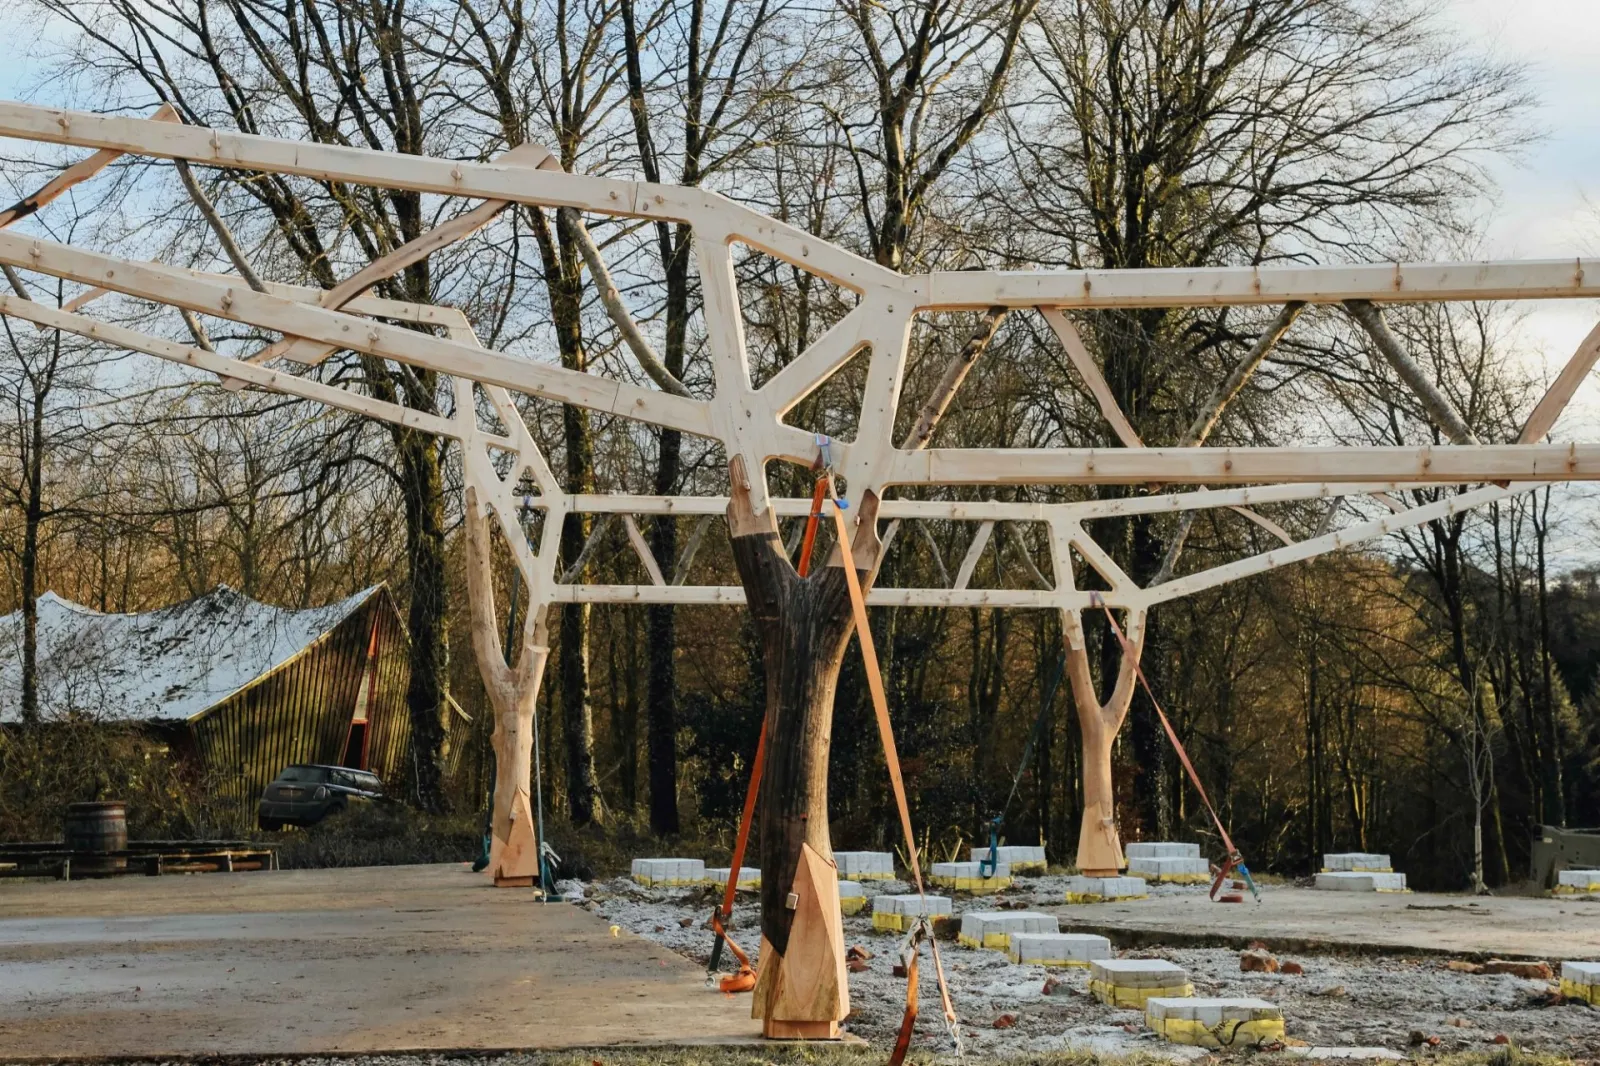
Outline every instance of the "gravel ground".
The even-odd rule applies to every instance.
[[[1600,1011],[1580,1004],[1560,1004],[1553,984],[1505,975],[1487,976],[1452,972],[1444,959],[1392,956],[1284,955],[1303,965],[1304,975],[1242,973],[1236,950],[1176,948],[1118,952],[1125,957],[1160,957],[1186,967],[1199,996],[1262,997],[1283,1009],[1290,1041],[1321,1047],[1379,1047],[1409,1054],[1494,1049],[1497,1036],[1524,1049],[1587,1058],[1600,1053]],[[1201,1057],[1202,1051],[1165,1044],[1143,1028],[1141,1012],[1108,1008],[1087,996],[1087,970],[1014,965],[1000,952],[967,950],[950,943],[940,945],[967,1049],[995,1058],[1069,1049],[1112,1054],[1154,1053],[1180,1059]],[[700,963],[707,961],[712,939],[705,925],[716,895],[708,889],[647,889],[622,878],[591,884],[564,883],[594,913]],[[872,932],[869,913],[844,919],[846,940],[873,953],[865,972],[851,974],[852,1013],[845,1027],[874,1045],[890,1044],[904,1008],[904,981],[891,975],[897,940]],[[1064,886],[1058,877],[1023,880],[1000,900],[1009,905],[1058,910]],[[917,1046],[936,1052],[953,1049],[937,1020],[928,947],[924,946],[924,1000]],[[753,952],[758,942],[754,895],[741,894],[732,929],[743,947]],[[996,897],[956,898],[955,911],[996,909]],[[891,881],[874,887],[887,893],[910,892],[908,885]],[[1153,893],[1192,892],[1204,889],[1154,886]]]

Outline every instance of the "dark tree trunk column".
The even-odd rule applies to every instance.
[[[412,771],[416,802],[421,809],[434,813],[444,810],[441,763],[449,666],[447,636],[443,490],[437,441],[433,436],[405,428],[396,434],[404,478],[410,584],[408,619],[410,674],[407,699],[411,728]]]
[[[799,578],[784,551],[771,510],[754,515],[741,460],[732,463],[733,496],[728,513],[734,557],[762,643],[769,728],[766,768],[760,792],[760,853],[762,873],[762,935],[759,976],[751,1016],[764,1018],[767,1036],[832,1037],[849,1009],[837,881],[829,840],[827,782],[835,692],[846,646],[854,627],[847,582],[837,552],[809,578]],[[861,530],[855,548],[864,590],[869,583],[878,545],[875,530],[876,501],[869,499],[861,505]]]

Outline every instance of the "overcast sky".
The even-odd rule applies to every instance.
[[[1489,217],[1483,255],[1498,258],[1558,258],[1572,256],[1600,256],[1600,81],[1596,74],[1600,56],[1600,0],[1446,0],[1440,11],[1465,35],[1502,56],[1528,64],[1532,90],[1540,102],[1535,119],[1545,136],[1515,165],[1496,167],[1502,194]],[[1592,301],[1547,303],[1529,320],[1530,339],[1544,348],[1544,356],[1558,366],[1594,324],[1600,311]],[[1591,382],[1588,406],[1596,406],[1600,395]]]

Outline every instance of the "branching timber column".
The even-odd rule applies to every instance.
[[[765,772],[760,791],[760,853],[762,873],[762,928],[758,980],[752,999],[752,1017],[763,1018],[765,1036],[785,1038],[833,1038],[849,1009],[841,913],[828,825],[827,778],[836,685],[853,624],[849,593],[837,547],[825,565],[806,578],[799,577],[783,548],[772,507],[755,512],[749,476],[742,457],[730,461],[732,492],[727,513],[735,560],[762,643],[769,733]],[[863,586],[870,582],[879,550],[876,497],[861,501],[852,552]]]
[[[545,604],[533,602],[525,616],[515,668],[505,661],[499,643],[493,587],[489,518],[480,507],[476,487],[466,488],[465,528],[472,642],[482,679],[495,715],[492,743],[496,761],[489,871],[497,886],[533,885],[539,878],[539,859],[530,792],[533,740],[533,717],[548,655]]]
[[[1092,876],[1115,876],[1125,865],[1115,815],[1115,803],[1111,759],[1113,745],[1129,710],[1144,639],[1145,609],[1130,610],[1125,627],[1128,644],[1123,651],[1116,680],[1109,697],[1102,704],[1091,673],[1083,627],[1078,611],[1071,608],[1062,612],[1067,654],[1067,669],[1082,733],[1084,806],[1076,864],[1083,873]]]

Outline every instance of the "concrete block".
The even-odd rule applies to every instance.
[[[1381,1060],[1396,1061],[1405,1061],[1407,1056],[1393,1049],[1381,1047],[1289,1047],[1284,1049],[1285,1055],[1312,1060],[1350,1060],[1368,1062]]]
[[[1285,1034],[1282,1013],[1276,1006],[1263,1000],[1250,998],[1183,998],[1153,997],[1145,1003],[1146,1024],[1170,1042],[1213,1048],[1236,1048],[1251,1047],[1282,1039]]]
[[[631,874],[635,881],[645,886],[675,886],[700,884],[708,880],[703,860],[676,858],[648,858],[632,860]]]
[[[1110,877],[1091,877],[1079,875],[1067,878],[1065,901],[1072,904],[1084,904],[1147,898],[1148,886],[1142,878],[1134,876]]]
[[[1561,994],[1566,998],[1579,1000],[1594,1005],[1600,1006],[1600,962],[1576,961],[1562,962],[1560,985]]]
[[[950,863],[933,863],[930,878],[935,884],[947,889],[982,894],[997,892],[1009,887],[1012,881],[1010,866],[1005,862],[998,863],[992,876],[983,876],[978,862],[954,862]]]
[[[1558,872],[1558,883],[1554,891],[1559,895],[1600,893],[1600,870],[1579,870],[1569,869]]]
[[[1100,1002],[1119,1007],[1142,1007],[1153,997],[1184,997],[1192,995],[1193,988],[1186,971],[1175,963],[1158,959],[1105,959],[1090,960],[1090,993]]]
[[[1338,891],[1403,893],[1409,891],[1406,886],[1406,878],[1403,873],[1383,872],[1323,872],[1317,874],[1314,885],[1315,889]]]
[[[1128,874],[1142,877],[1148,881],[1187,884],[1208,883],[1211,879],[1210,862],[1204,858],[1153,858],[1128,856]]]
[[[1057,967],[1068,966],[1088,968],[1092,960],[1112,958],[1111,944],[1107,938],[1094,934],[1058,933],[1016,933],[1010,935],[1008,953],[1012,961],[1017,963]]]
[[[1200,844],[1185,842],[1132,842],[1124,845],[1124,854],[1130,861],[1136,858],[1143,859],[1196,859],[1201,858]]]
[[[1370,872],[1385,873],[1394,872],[1389,854],[1373,853],[1325,853],[1323,857],[1322,872]]]
[[[741,867],[737,880],[737,887],[741,889],[756,890],[760,888],[761,880],[761,872],[759,868]],[[714,884],[726,886],[730,872],[730,868],[708,868],[705,872],[708,879]]]
[[[1026,846],[1006,845],[998,848],[998,858],[1001,863],[1009,865],[1013,876],[1028,876],[1045,874],[1047,865],[1044,846]],[[971,851],[971,861],[977,862],[987,859],[989,852],[989,847],[973,847]]]
[[[1055,933],[1059,931],[1058,919],[1052,915],[1037,912],[1019,911],[994,911],[990,912],[968,912],[963,914],[958,939],[963,946],[974,948],[989,948],[1009,952],[1011,936],[1018,934]]]
[[[891,880],[895,878],[894,858],[891,852],[878,852],[853,851],[855,852],[834,852],[834,860],[841,878],[859,881],[874,880]]]
[[[841,880],[838,885],[842,914],[853,916],[861,912],[866,906],[868,902],[868,895],[861,882],[849,880]]]
[[[873,926],[876,931],[907,932],[918,917],[938,918],[953,915],[953,904],[951,898],[940,896],[923,896],[911,895],[878,895],[872,898]]]

